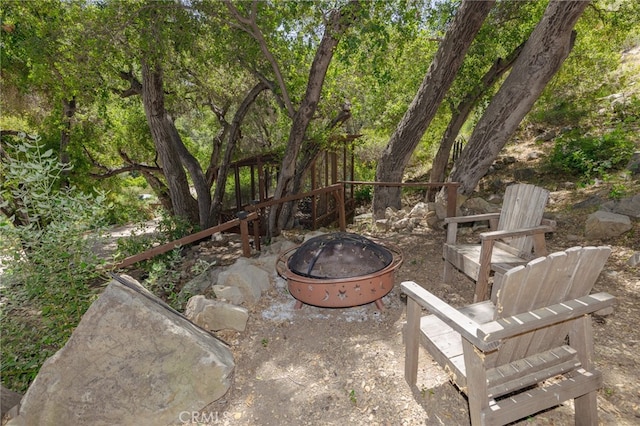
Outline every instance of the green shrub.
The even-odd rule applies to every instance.
[[[573,123],[578,123],[588,115],[588,111],[583,108],[583,103],[564,99],[558,101],[541,102],[535,107],[534,107],[528,116],[528,120],[533,123],[540,125],[547,125],[560,126],[569,125]]]
[[[373,187],[370,185],[360,185],[356,187],[354,192],[356,203],[359,205],[366,204],[371,202],[373,197]]]
[[[61,187],[59,181],[65,167],[59,163],[51,150],[44,150],[38,142],[32,144],[24,140],[15,145],[7,145],[9,154],[2,159],[3,178],[0,182],[0,193],[4,212],[14,212],[0,227],[0,256],[6,268],[3,274],[3,301],[0,322],[2,330],[1,369],[3,383],[11,389],[24,392],[44,361],[64,344],[94,298],[91,286],[100,281],[99,267],[105,262],[98,258],[93,249],[100,241],[101,225],[105,210],[104,196],[85,194],[72,187]]]
[[[599,136],[583,135],[577,130],[568,132],[558,138],[548,160],[549,166],[554,169],[586,179],[601,178],[606,176],[609,172],[617,170],[624,166],[629,160],[636,146],[623,129],[617,129]]]

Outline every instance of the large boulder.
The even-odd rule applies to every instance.
[[[590,239],[600,239],[614,237],[618,236],[626,232],[632,228],[629,216],[599,210],[589,215],[585,225],[585,236]]]
[[[631,171],[632,175],[636,175],[640,174],[640,151],[636,151],[632,156],[632,157],[626,167],[627,170]]]
[[[636,218],[640,218],[640,193],[631,197],[623,198],[624,199],[610,201],[606,203],[601,206],[601,210],[602,210],[618,214],[630,216]]]
[[[23,399],[17,417],[9,421],[8,425],[115,425],[136,424],[159,425],[178,423],[183,412],[197,412],[223,396],[230,387],[234,365],[232,353],[225,344],[208,332],[196,326],[164,304],[131,278],[123,277],[125,284],[113,280],[88,310],[64,347],[45,362]]]

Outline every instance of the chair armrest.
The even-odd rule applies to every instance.
[[[615,297],[604,292],[594,294],[556,304],[531,311],[504,318],[480,325],[477,330],[477,334],[484,342],[492,342],[524,333],[589,314],[611,306],[615,303]]]
[[[615,303],[615,297],[603,292],[585,296],[520,314],[481,324],[473,320],[414,282],[408,281],[400,283],[402,291],[457,332],[465,339],[483,351],[495,350],[503,339],[592,313],[611,306]]]
[[[499,341],[492,342],[488,342],[478,338],[478,332],[481,325],[469,317],[465,315],[425,289],[412,281],[401,282],[401,287],[402,291],[414,300],[421,306],[437,317],[480,349],[487,351],[493,350],[499,346]]]
[[[444,219],[444,220],[447,225],[446,244],[455,244],[457,239],[457,227],[458,223],[465,223],[479,221],[485,221],[498,220],[500,216],[500,213],[486,213],[488,214],[483,214],[464,216],[448,217]]]
[[[448,217],[444,219],[444,223],[463,223],[477,221],[481,221],[493,219],[499,219],[501,213],[487,213],[485,214],[479,214],[475,215],[463,216]]]
[[[542,226],[538,226],[529,228],[523,228],[511,230],[488,231],[479,234],[481,240],[494,240],[511,237],[519,237],[532,235],[541,234],[549,232],[553,232],[555,230],[550,226]]]

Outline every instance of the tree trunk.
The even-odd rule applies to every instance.
[[[307,171],[318,156],[322,150],[319,143],[307,139],[304,141],[296,168],[296,172],[293,178],[292,192],[297,193],[301,192],[304,183],[304,179]],[[345,103],[341,110],[327,126],[327,130],[329,131],[342,124],[351,117],[351,107],[350,103]],[[297,210],[297,203],[291,202],[289,218],[284,229],[290,228],[294,222],[294,217]]]
[[[257,98],[260,93],[269,87],[264,83],[259,81],[248,93],[236,112],[233,119],[228,135],[228,141],[225,152],[224,158],[217,172],[216,186],[211,206],[211,211],[210,215],[213,221],[217,224],[221,209],[222,202],[225,191],[227,177],[229,166],[231,162],[233,153],[240,135],[240,126],[250,107]]]
[[[294,116],[293,121],[280,171],[279,177],[274,194],[275,200],[293,192],[293,178],[296,172],[296,161],[307,129],[317,107],[328,67],[332,59],[334,51],[341,37],[350,25],[357,19],[356,14],[362,6],[359,2],[351,2],[346,6],[340,9],[334,9],[327,20],[325,31],[311,66],[305,95],[298,110]],[[290,219],[292,209],[290,205],[284,205],[280,211],[275,206],[270,210],[268,225],[268,235],[277,235]]]
[[[568,1],[556,0],[550,2],[542,18],[528,39],[521,54],[514,64],[510,73],[476,126],[467,144],[460,157],[456,162],[448,180],[462,183],[458,193],[469,196],[475,189],[480,179],[484,176],[502,148],[515,131],[524,117],[530,110],[547,84],[560,68],[573,46],[575,35],[572,29],[589,2],[585,1]]]
[[[167,128],[171,137],[171,142],[180,157],[181,164],[187,169],[197,196],[198,222],[199,226],[203,229],[213,226],[213,219],[210,215],[211,203],[211,198],[210,187],[207,183],[205,174],[197,159],[192,155],[184,145],[180,136],[171,117],[167,113],[165,121]]]
[[[521,44],[508,55],[506,59],[498,58],[489,70],[482,78],[479,85],[466,96],[458,105],[453,112],[452,117],[445,131],[437,153],[433,161],[433,165],[430,175],[430,182],[444,182],[446,169],[453,144],[469,115],[487,91],[511,67],[524,47],[524,43]]]
[[[405,167],[423,135],[436,113],[438,108],[455,77],[472,42],[495,1],[475,1],[465,0],[458,9],[452,24],[439,48],[423,81],[407,111],[392,136],[379,161],[376,173],[376,180],[386,182],[401,182]],[[373,213],[376,218],[382,218],[387,206],[401,208],[400,187],[375,186],[374,190]]]
[[[162,75],[162,70],[157,66],[153,68],[143,60],[142,69],[142,98],[147,120],[169,190],[173,209],[172,214],[183,218],[192,223],[199,223],[198,206],[197,201],[191,196],[187,177],[182,165],[179,154],[173,142],[174,137],[170,119],[164,107],[164,99]]]

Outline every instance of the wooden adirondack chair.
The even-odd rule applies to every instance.
[[[421,341],[430,354],[450,375],[453,382],[468,396],[471,425],[491,425],[506,424],[560,404],[569,399],[575,399],[575,424],[597,425],[597,410],[596,393],[602,382],[601,374],[592,365],[593,342],[590,313],[613,305],[614,297],[606,293],[589,294],[611,251],[608,247],[575,247],[513,268],[505,273],[495,304],[490,300],[455,309],[412,281],[401,283],[401,289],[408,295],[407,308],[405,376],[410,386],[416,387],[419,346]],[[421,306],[433,314],[422,317]]]
[[[548,190],[529,184],[515,184],[507,187],[501,212],[485,214],[444,218],[447,225],[447,236],[443,251],[444,265],[444,282],[451,283],[456,268],[476,282],[474,302],[486,300],[488,296],[490,274],[497,271],[500,276],[511,267],[523,264],[532,259],[547,254],[544,234],[555,230],[555,221],[543,219],[543,215],[549,194]],[[460,244],[457,240],[458,223],[489,220],[491,230],[480,234],[481,244]],[[497,287],[492,291],[495,295]]]

